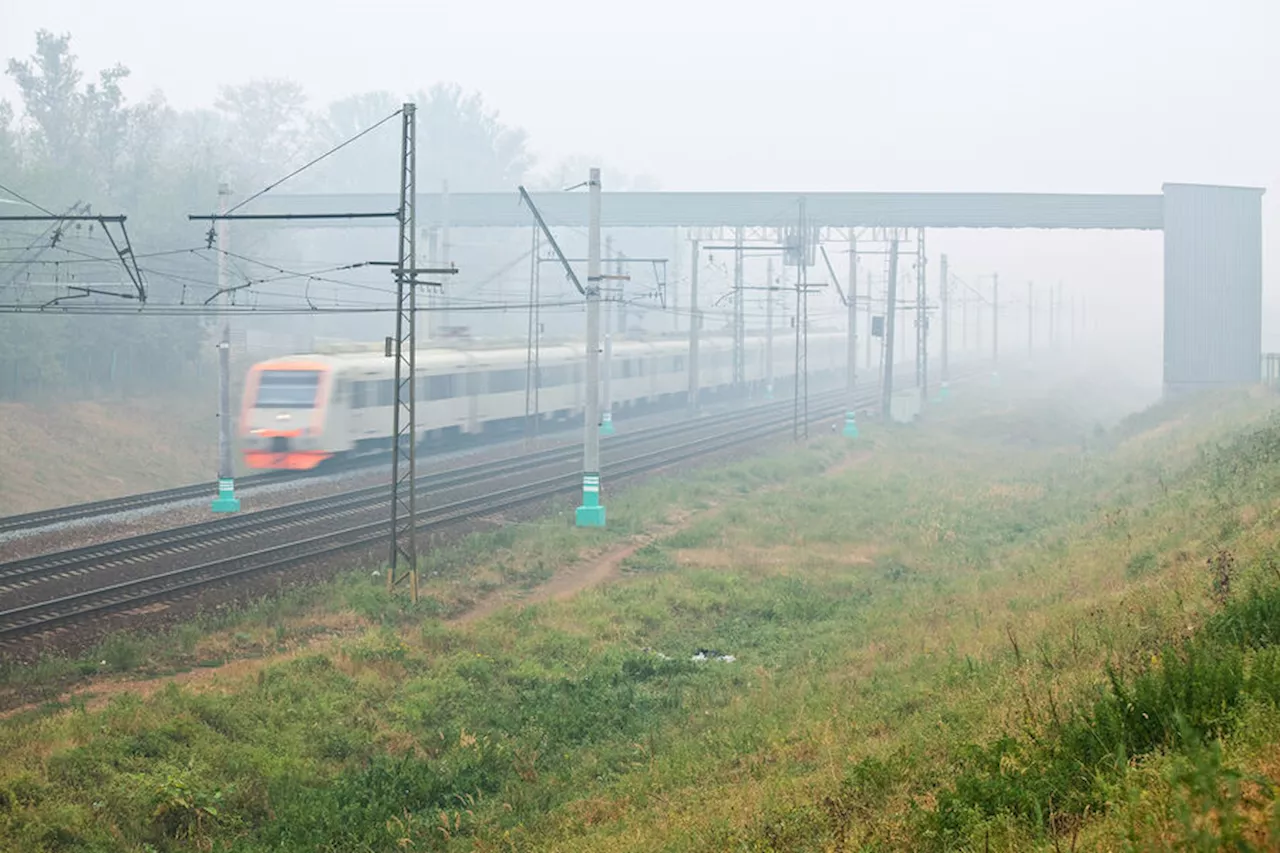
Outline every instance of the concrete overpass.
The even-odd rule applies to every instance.
[[[781,192],[643,192],[603,193],[603,227],[786,227],[795,225],[799,198],[804,197],[807,223],[815,227],[954,228],[1158,230],[1164,231],[1164,382],[1167,393],[1219,385],[1257,382],[1261,374],[1261,188],[1166,183],[1159,194],[1129,195],[1101,194]],[[532,222],[515,191],[499,193],[419,194],[416,215],[420,228],[445,226],[455,228],[524,228]],[[378,212],[395,210],[398,200],[393,194],[271,195],[254,204],[251,212],[310,214],[347,211]],[[532,194],[550,226],[586,227],[586,195],[558,192]],[[390,226],[390,220],[355,219],[340,222],[298,221],[296,227]]]

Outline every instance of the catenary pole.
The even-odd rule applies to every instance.
[[[769,400],[773,400],[774,390],[773,354],[774,274],[773,258],[767,258],[765,298],[766,306],[765,377],[765,397]]]
[[[602,390],[600,434],[605,436],[614,434],[614,427],[612,421],[612,348],[614,304],[612,292],[617,285],[612,285],[607,289],[602,287],[603,339]],[[605,240],[605,265],[614,255],[611,236]]]
[[[1027,282],[1027,338],[1028,358],[1034,357],[1034,303],[1033,282]]]
[[[896,233],[890,243],[889,265],[887,284],[883,347],[882,405],[882,416],[886,421],[890,419],[893,393],[893,371],[895,332],[897,308],[897,288],[899,244]]]
[[[218,245],[217,274],[221,305],[224,312],[221,339],[218,345],[219,380],[218,439],[219,460],[218,469],[218,492],[211,505],[212,511],[218,513],[238,512],[241,503],[234,493],[234,471],[233,467],[230,404],[230,351],[231,347],[230,318],[230,290],[227,279],[227,258],[230,251],[230,223],[226,218],[220,218],[217,223]],[[231,191],[227,184],[221,182],[218,187],[219,211],[225,217]]]
[[[950,314],[950,287],[948,277],[948,257],[945,253],[940,258],[940,290],[941,312],[941,346],[939,399],[946,399],[949,395],[949,380]]]
[[[687,400],[689,414],[693,415],[697,411],[699,399],[699,343],[701,319],[698,300],[699,252],[699,240],[695,238],[691,242],[691,257],[689,307],[690,312],[689,321],[690,328],[688,377],[689,381]]]
[[[999,285],[998,274],[993,274],[992,299],[992,362],[993,374],[998,366],[999,340],[998,330],[999,312]]]
[[[601,499],[599,411],[600,379],[600,328],[601,268],[601,179],[599,167],[591,167],[589,174],[588,274],[586,290],[586,371],[584,440],[583,503],[577,508],[575,519],[578,527],[604,527],[606,520],[606,511]]]
[[[847,322],[847,375],[846,380],[847,398],[845,420],[843,431],[844,437],[857,438],[859,434],[856,418],[857,328],[857,242],[855,230],[851,227],[849,231],[849,256],[847,280],[848,288],[846,296]]]

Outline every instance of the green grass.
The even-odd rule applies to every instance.
[[[563,516],[478,536],[429,552],[419,609],[387,597],[369,570],[259,605],[208,635],[200,625],[174,631],[169,659],[138,638],[112,639],[110,671],[158,667],[157,661],[295,650],[308,619],[339,612],[359,617],[335,642],[211,689],[167,687],[144,699],[131,694],[30,711],[0,725],[0,849],[44,851],[738,850],[1065,849],[1267,849],[1273,798],[1268,779],[1280,760],[1280,593],[1273,488],[1280,475],[1280,426],[1260,421],[1272,403],[1245,395],[1175,406],[1103,433],[1068,405],[1047,411],[959,393],[942,418],[913,430],[868,428],[855,446],[835,438],[609,496],[611,530],[579,532]],[[494,589],[529,589],[586,551],[628,543],[630,536],[699,506],[707,512],[621,561],[621,579],[565,601],[510,608],[464,627],[441,622]],[[734,662],[692,660],[699,649],[734,655]]]

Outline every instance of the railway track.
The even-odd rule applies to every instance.
[[[388,485],[382,484],[329,496],[304,500],[276,507],[7,562],[0,564],[0,602],[11,593],[42,583],[115,568],[154,555],[176,555],[274,533],[281,533],[296,525],[338,522],[343,518],[386,506],[389,496]],[[445,489],[475,484],[561,462],[578,460],[582,452],[579,446],[559,446],[508,459],[463,466],[417,477],[415,489],[423,496]],[[693,422],[683,421],[616,436],[603,443],[607,452],[722,423],[730,418],[726,415]]]
[[[26,597],[0,612],[0,647],[14,648],[29,638],[199,594],[202,590],[382,544],[387,536],[388,488],[380,486],[37,557],[0,564],[0,598]],[[436,502],[419,512],[415,527],[421,533],[573,492],[581,487],[580,447],[552,448],[513,459],[471,465],[420,477],[415,486]],[[651,428],[604,441],[608,482],[650,472],[790,429],[794,418],[789,400]],[[811,396],[809,423],[824,420],[845,410],[843,391]],[[878,386],[869,386],[859,394],[859,408],[873,408],[879,396]],[[85,585],[89,588],[58,591],[59,584]],[[453,494],[477,486],[484,487],[480,494]],[[142,576],[119,579],[129,571]]]
[[[30,530],[76,520],[112,515],[123,512],[211,496],[215,488],[211,483],[202,483],[72,505],[10,516],[0,517],[0,534]],[[237,487],[243,488],[302,479],[306,474],[299,472],[270,472],[236,478]]]
[[[327,528],[302,537],[150,573],[145,576],[24,603],[0,612],[0,645],[13,646],[23,638],[192,594],[214,585],[295,566],[311,560],[373,546],[386,540],[388,489],[379,487],[246,515],[0,565],[0,592],[18,590],[38,584],[130,565],[183,558],[221,544],[246,542],[307,528]],[[626,443],[613,438],[603,444],[611,454],[678,434],[696,433],[696,437],[609,460],[606,470],[610,481],[641,474],[750,441],[790,427],[792,420],[789,402],[656,428]],[[574,470],[550,473],[477,495],[461,496],[421,511],[415,526],[421,531],[517,507],[580,489],[582,472]],[[520,459],[475,466],[420,478],[417,488],[437,494],[446,481],[452,489],[535,472],[557,462],[576,462],[580,448],[558,448]],[[810,398],[810,422],[825,419],[842,409],[840,392]],[[332,529],[345,516],[351,523]],[[206,538],[216,535],[229,537],[211,542]]]
[[[98,518],[192,500],[211,498],[216,487],[211,481],[195,484],[42,510],[9,516],[0,516],[0,536],[11,533],[26,532],[63,523]],[[388,464],[389,456],[386,451],[336,462],[318,470],[306,471],[273,471],[236,477],[237,490],[245,490],[267,485],[276,485],[302,481],[328,475]],[[468,451],[455,448],[439,453],[443,457]],[[547,435],[580,427],[566,428],[543,433]]]

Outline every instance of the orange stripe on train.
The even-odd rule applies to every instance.
[[[295,451],[281,452],[259,451],[245,451],[244,456],[247,466],[252,469],[259,470],[312,470],[334,455],[332,453],[320,451]]]

